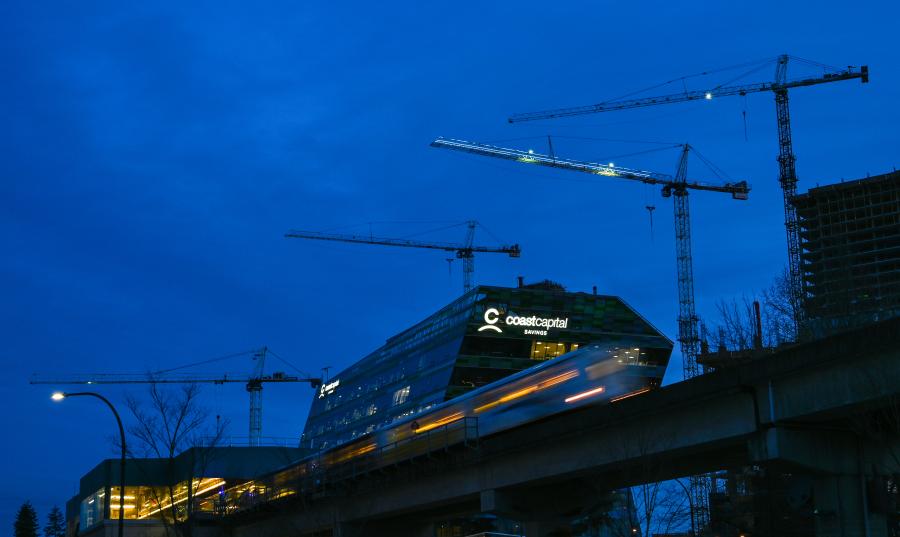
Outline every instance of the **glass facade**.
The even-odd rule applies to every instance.
[[[194,478],[189,489],[188,481],[179,482],[171,487],[165,486],[126,486],[121,505],[124,510],[124,519],[131,520],[158,519],[164,517],[170,520],[174,518],[185,519],[189,512],[205,511],[214,512],[217,493],[225,489],[226,480],[218,478]],[[85,530],[100,522],[104,517],[106,490],[100,490],[81,501],[79,529]],[[109,519],[117,520],[119,516],[119,487],[109,487],[110,504],[109,509]],[[187,505],[190,499],[192,506]]]
[[[85,498],[81,503],[79,517],[79,527],[82,531],[98,523],[103,520],[105,513],[105,491],[101,489]]]
[[[351,440],[397,420],[422,411],[471,390],[574,350],[590,342],[632,341],[637,337],[646,342],[647,351],[641,354],[641,360],[665,366],[671,351],[671,342],[618,297],[566,292],[557,286],[543,285],[517,288],[480,286],[421,322],[391,338],[381,347],[328,381],[315,396],[301,440],[301,448],[325,449]]]

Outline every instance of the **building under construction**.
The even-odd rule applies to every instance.
[[[807,314],[816,333],[900,315],[900,172],[894,171],[883,175],[811,189],[808,193],[797,196],[794,202],[798,212],[803,251],[802,255]]]

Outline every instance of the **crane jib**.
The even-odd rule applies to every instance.
[[[858,78],[864,83],[869,83],[869,67],[864,65],[858,69],[852,68],[834,73],[825,73],[823,76],[790,80],[783,83],[775,82],[765,82],[731,86],[720,86],[708,89],[681,92],[667,95],[644,98],[615,101],[608,101],[592,105],[562,108],[541,111],[515,114],[508,118],[509,123],[566,117],[653,106],[663,104],[670,104],[700,100],[710,100],[714,98],[768,91],[781,91],[789,89]]]
[[[689,189],[730,193],[734,199],[747,200],[750,188],[746,181],[718,184],[690,180],[680,183],[671,175],[591,162],[587,162],[540,154],[530,150],[526,151],[517,149],[506,148],[480,143],[439,137],[430,144],[434,147],[456,150],[479,155],[568,170],[615,178],[639,181],[648,184],[661,185],[665,188],[676,189]]]
[[[513,257],[518,257],[521,252],[519,245],[493,247],[483,246],[466,246],[461,244],[445,243],[429,243],[404,239],[388,238],[343,234],[331,234],[313,231],[291,230],[284,235],[288,238],[296,238],[331,241],[395,246],[404,247],[434,249],[456,252],[458,257],[463,258],[474,252],[493,253],[506,253]]]

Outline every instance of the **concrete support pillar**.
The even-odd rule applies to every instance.
[[[516,519],[521,518],[521,513],[516,512],[511,499],[505,492],[492,489],[480,491],[480,509],[482,513],[489,513]]]
[[[873,503],[868,497],[868,481],[874,477],[871,468],[886,468],[886,455],[884,447],[870,442],[865,442],[852,432],[832,429],[806,430],[771,428],[751,446],[751,451],[758,461],[772,461],[789,464],[793,472],[805,474],[813,479],[813,498],[815,510],[815,537],[887,537],[886,515],[872,508]]]
[[[818,476],[814,479],[815,533],[816,537],[887,537],[887,527],[884,515],[869,511],[864,482],[859,475],[835,475]]]

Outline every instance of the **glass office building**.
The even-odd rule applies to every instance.
[[[323,384],[315,396],[301,440],[302,448],[325,449],[353,439],[409,415],[420,412],[466,392],[593,342],[611,342],[641,338],[641,355],[632,358],[651,364],[666,366],[673,344],[620,298],[580,292],[567,292],[558,284],[543,283],[515,288],[479,286],[414,326],[388,339],[384,345]]]

